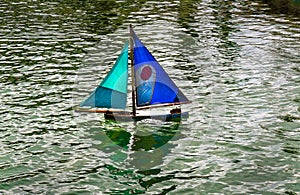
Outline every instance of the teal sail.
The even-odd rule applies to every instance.
[[[95,90],[93,91],[87,99],[80,104],[81,107],[105,108],[125,109],[126,107],[127,94],[128,78],[128,42],[126,42],[121,53],[116,61],[114,65],[108,74]]]
[[[136,93],[137,107],[148,106],[159,104],[176,104],[191,103],[171,79],[161,66],[139,39],[132,29],[132,37],[134,44],[134,67],[135,77]]]

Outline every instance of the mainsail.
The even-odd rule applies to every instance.
[[[175,84],[161,66],[155,59],[153,56],[143,44],[139,39],[132,29],[132,37],[134,45],[134,65],[136,93],[137,107],[149,106],[153,105],[162,104],[179,104],[186,103],[190,102]]]
[[[127,96],[128,74],[128,42],[126,42],[123,48],[121,53],[116,61],[114,65],[108,74],[95,90],[91,94],[85,101],[80,104],[81,107],[86,107],[106,108],[125,109],[126,107]]]

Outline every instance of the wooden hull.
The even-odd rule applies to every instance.
[[[188,112],[185,112],[181,113],[166,114],[152,115],[140,115],[134,116],[130,113],[105,113],[104,115],[105,119],[125,122],[132,121],[140,121],[146,119],[151,119],[163,121],[171,121],[178,122],[184,119],[188,118]]]

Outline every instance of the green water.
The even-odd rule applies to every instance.
[[[280,2],[237,0],[229,1],[106,1],[21,1],[0,1],[0,194],[295,194],[300,193],[300,65],[300,29],[298,1],[289,1],[288,8],[280,7]],[[101,81],[114,63],[128,35],[128,24],[133,24],[137,34],[183,92],[193,103],[182,108],[190,112],[189,120],[178,123],[164,123],[150,120],[138,123],[116,123],[104,120],[101,114],[74,113],[73,107],[79,104]]]

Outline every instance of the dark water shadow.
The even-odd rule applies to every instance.
[[[270,8],[269,12],[271,13],[278,14],[285,14],[289,15],[300,16],[300,1],[298,0],[263,0],[263,3],[266,3]]]

